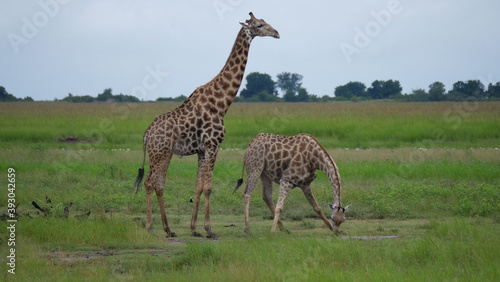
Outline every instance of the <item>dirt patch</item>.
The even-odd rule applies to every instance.
[[[82,138],[71,136],[66,136],[68,137],[63,137],[58,139],[58,142],[63,143],[67,143],[71,144],[76,143],[94,143],[98,140],[94,138]]]
[[[125,249],[121,250],[115,250],[111,251],[107,250],[91,251],[58,251],[50,252],[46,258],[49,260],[62,261],[70,262],[75,261],[79,261],[97,259],[107,257],[112,257],[128,255],[133,254],[148,254],[152,256],[168,255],[171,254],[171,251],[163,249]]]
[[[110,256],[116,255],[116,253],[115,252],[107,251],[89,251],[91,252],[75,251],[66,252],[62,251],[53,251],[55,252],[50,252],[48,257],[46,257],[50,260],[65,261],[71,261],[86,260],[93,259]]]
[[[80,141],[81,140],[77,137],[76,137],[68,136],[70,137],[59,138],[59,140],[58,141],[62,143],[79,143]]]
[[[344,240],[360,240],[365,241],[374,240],[378,240],[393,239],[400,238],[400,236],[394,235],[386,235],[382,236],[342,236],[341,238]]]
[[[186,243],[186,240],[180,239],[168,239],[167,242],[172,245],[181,245]]]

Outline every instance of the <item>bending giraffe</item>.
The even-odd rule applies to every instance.
[[[345,212],[349,209],[350,205],[344,208],[341,204],[341,185],[339,171],[333,160],[315,138],[308,134],[301,134],[289,137],[271,134],[261,133],[252,140],[245,151],[242,176],[238,181],[235,191],[243,184],[243,177],[246,165],[247,175],[247,184],[244,193],[245,219],[245,232],[249,233],[249,208],[250,198],[260,176],[263,187],[263,199],[274,215],[274,219],[271,231],[275,233],[277,224],[282,232],[284,228],[279,216],[283,209],[285,199],[292,188],[299,186],[315,211],[334,233],[338,233],[340,224],[345,221]],[[329,179],[333,192],[334,204],[328,203],[332,212],[330,216],[332,223],[326,218],[314,197],[310,184],[317,176],[316,170],[322,170]],[[278,201],[275,209],[272,196],[272,186],[273,182],[280,184]]]
[[[196,230],[196,224],[201,194],[205,195],[205,222],[204,226],[207,233],[207,238],[215,238],[210,225],[210,196],[212,188],[212,179],[214,166],[219,147],[225,136],[225,131],[223,119],[239,88],[243,77],[247,61],[250,44],[253,38],[257,36],[270,36],[279,39],[279,33],[262,19],[258,19],[250,12],[250,19],[240,23],[242,26],[237,36],[228,59],[219,74],[206,84],[197,88],[178,108],[164,114],[157,116],[144,133],[143,142],[143,165],[139,170],[135,184],[138,189],[144,175],[144,166],[147,150],[150,162],[150,168],[145,183],[147,198],[147,205],[146,228],[152,231],[152,195],[154,191],[158,199],[160,212],[162,218],[163,230],[167,233],[167,237],[175,237],[175,233],[169,229],[165,208],[163,195],[167,172],[172,155],[182,156],[198,154],[198,169],[196,183],[193,213],[191,223],[191,231],[193,236],[201,236]]]

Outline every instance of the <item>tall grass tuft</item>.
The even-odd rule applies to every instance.
[[[80,247],[85,246],[114,248],[115,247],[131,244],[140,240],[144,240],[149,241],[147,232],[143,228],[138,228],[132,220],[115,216],[114,220],[100,217],[92,217],[80,220],[78,219],[46,218],[37,218],[30,220],[24,220],[19,225],[19,233],[31,241],[38,244],[47,244],[53,246],[66,246],[75,245]]]

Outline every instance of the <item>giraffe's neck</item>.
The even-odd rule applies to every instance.
[[[238,91],[242,81],[247,62],[249,49],[252,38],[249,33],[243,28],[241,28],[235,41],[230,54],[224,66],[217,76],[205,85],[206,90],[202,93],[200,93],[200,96],[205,96],[205,98],[199,97],[200,100],[206,101],[213,114],[217,114],[222,118],[223,118],[234,99]]]
[[[326,174],[330,181],[333,192],[334,200],[334,205],[341,206],[341,181],[339,172],[338,168],[332,158],[324,151],[323,159],[320,163],[319,171],[320,170]]]

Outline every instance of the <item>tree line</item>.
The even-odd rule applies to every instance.
[[[112,95],[112,88],[107,88],[101,93],[96,96],[98,97],[93,97],[89,95],[75,96],[70,93],[64,98],[60,100],[56,99],[53,101],[59,101],[80,103],[82,102],[86,103],[95,102],[141,102],[136,96],[120,94],[116,95]],[[30,97],[26,97],[23,99],[17,98],[12,94],[8,93],[3,86],[0,86],[0,102],[6,102],[25,101],[30,102],[35,101]]]
[[[473,98],[479,100],[500,100],[500,81],[495,84],[490,83],[487,88],[478,80],[459,81],[453,84],[452,90],[446,91],[445,85],[438,81],[430,84],[428,90],[424,89],[415,89],[408,93],[403,93],[403,88],[398,80],[374,80],[370,87],[361,82],[352,82],[336,87],[333,93],[333,97],[326,95],[319,97],[313,94],[309,94],[306,89],[302,87],[302,82],[303,76],[299,74],[284,72],[277,75],[277,82],[273,81],[270,75],[255,72],[249,74],[246,78],[247,82],[245,87],[235,101],[247,101],[251,102],[262,101],[276,101],[295,102],[318,101],[354,101],[384,99],[403,101],[416,101],[420,102],[431,101],[462,101]],[[283,98],[278,97],[278,88],[284,93]]]
[[[489,84],[487,88],[478,80],[457,81],[451,90],[446,91],[444,84],[438,81],[429,85],[427,89],[414,89],[409,93],[403,93],[403,88],[398,80],[374,80],[369,88],[363,82],[349,82],[344,85],[337,86],[333,92],[334,96],[325,95],[321,97],[309,93],[302,85],[303,76],[297,73],[283,72],[277,75],[276,81],[267,73],[252,72],[246,76],[246,85],[235,99],[235,102],[314,102],[337,101],[354,101],[386,99],[400,101],[416,102],[437,101],[464,101],[468,99],[487,101],[500,100],[500,82]],[[113,96],[111,87],[94,97],[89,95],[75,96],[70,93],[60,101],[71,102],[141,102],[136,96],[120,94]],[[0,85],[0,102],[25,101],[33,101],[32,97],[18,98],[7,92],[4,87]],[[183,95],[173,98],[167,98],[161,97],[155,100],[159,102],[181,102],[188,98]],[[281,98],[279,90],[283,94]]]
[[[368,89],[362,82],[352,82],[336,87],[334,93],[336,98],[340,100],[357,100],[380,99],[389,99],[407,101],[416,101],[420,102],[431,101],[462,101],[473,98],[479,100],[500,100],[500,81],[495,84],[490,83],[487,88],[478,80],[459,81],[453,84],[453,88],[447,92],[443,83],[439,82],[435,82],[429,85],[428,90],[424,89],[414,89],[410,94],[402,94],[402,88],[399,81],[389,80],[385,81],[381,80],[375,80]]]
[[[30,97],[29,96],[24,98],[18,98],[11,94],[7,92],[5,88],[2,86],[0,86],[0,102],[17,102],[19,101],[30,102],[34,100]]]
[[[75,96],[70,93],[64,98],[60,101],[69,102],[88,102],[86,103],[95,102],[141,102],[137,97],[130,95],[126,95],[122,94],[114,95],[112,93],[112,88],[107,88],[101,93],[96,96],[98,97],[93,97],[89,95],[79,96]]]
[[[244,89],[240,91],[240,96],[235,99],[236,102],[243,101],[253,102],[262,101],[275,101],[296,102],[317,101],[319,100],[317,96],[309,94],[306,89],[302,85],[303,76],[297,73],[283,72],[277,75],[277,81],[275,82],[269,74],[262,74],[258,72],[253,72],[246,76],[247,83]],[[283,95],[283,98],[278,97],[278,89],[282,91]]]

